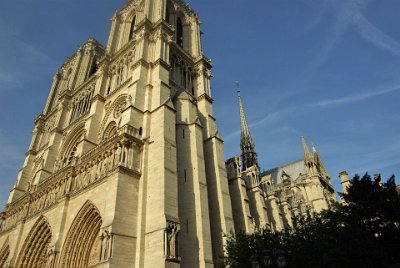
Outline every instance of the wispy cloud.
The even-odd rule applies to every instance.
[[[317,56],[311,61],[310,70],[312,76],[330,57],[332,53],[342,41],[344,35],[350,27],[354,27],[364,39],[379,48],[389,52],[396,56],[400,56],[400,43],[396,41],[373,24],[364,16],[363,12],[371,1],[369,0],[351,0],[345,1],[338,5],[338,1],[331,1],[331,9],[321,9],[321,12],[317,14],[316,22],[321,21],[321,16],[326,14],[329,10],[333,12],[334,21],[331,27],[327,32],[328,33],[325,42]]]
[[[400,56],[400,43],[397,42],[374,25],[370,22],[362,15],[360,15],[355,22],[356,25],[359,30],[360,34],[368,41],[380,48],[387,51],[392,53],[397,56]]]
[[[360,0],[354,1],[351,0],[338,5],[337,1],[331,2],[331,9],[330,9],[333,13],[334,20],[332,25],[330,29],[328,29],[328,34],[324,44],[320,51],[311,63],[310,69],[312,74],[328,60],[331,54],[342,40],[344,35],[353,22],[355,18],[360,15],[360,11],[367,3],[367,1]],[[324,11],[328,9],[323,9]]]
[[[378,96],[390,93],[397,91],[400,91],[400,86],[396,86],[398,87],[389,88],[376,91],[372,91],[345,97],[341,98],[322,100],[315,103],[308,104],[307,106],[314,107],[314,106],[318,106],[323,108],[342,105],[350,103],[364,100],[369,98]]]
[[[260,117],[257,121],[253,122],[248,122],[251,129],[253,129],[266,124],[271,124],[278,121],[284,121],[285,117],[302,112],[307,111],[307,109],[316,108],[330,108],[338,106],[365,100],[369,98],[375,97],[395,92],[400,91],[400,85],[396,85],[394,86],[381,89],[370,90],[370,91],[352,95],[339,98],[328,99],[322,100],[315,102],[292,106],[281,109],[277,111],[266,114]],[[224,136],[224,140],[228,141],[236,139],[240,136],[240,129],[238,129]],[[292,133],[293,132],[301,133],[297,130],[291,129]]]

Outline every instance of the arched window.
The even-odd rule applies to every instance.
[[[84,124],[79,124],[75,129],[70,132],[76,134],[70,134],[70,135],[66,140],[60,150],[60,153],[59,158],[61,162],[59,163],[61,164],[60,168],[62,168],[72,163],[74,159],[78,157],[78,146],[81,141],[82,141],[84,130]]]
[[[103,135],[103,140],[109,139],[110,138],[116,135],[117,133],[117,127],[115,122],[114,121],[110,123],[109,124],[106,128]]]
[[[87,77],[90,77],[96,73],[98,69],[97,63],[97,59],[95,56],[93,59],[89,73],[89,76]]]
[[[129,40],[131,40],[133,38],[134,34],[135,26],[136,16],[134,16],[131,23],[129,35]]]
[[[180,18],[178,18],[177,21],[177,41],[176,41],[179,46],[183,48],[183,26],[182,22]]]

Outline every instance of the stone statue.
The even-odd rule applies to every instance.
[[[177,246],[176,248],[177,242],[177,235],[179,231],[178,229],[178,225],[175,223],[169,223],[167,229],[166,228],[167,239],[167,243],[166,247],[167,251],[167,257],[172,258],[177,258]]]

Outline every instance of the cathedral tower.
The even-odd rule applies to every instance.
[[[0,221],[0,267],[191,267],[214,267],[223,251],[224,241],[223,234],[233,230],[232,211],[224,163],[223,146],[213,115],[210,81],[211,75],[211,61],[203,55],[200,39],[200,23],[197,15],[183,0],[131,0],[113,16],[109,39],[105,48],[93,38],[82,44],[76,53],[66,61],[55,75],[48,99],[42,113],[36,118],[31,144]]]

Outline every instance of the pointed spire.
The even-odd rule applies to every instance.
[[[240,92],[239,82],[236,82],[237,86],[237,92],[239,104],[240,113],[241,127],[241,139],[244,137],[249,137],[252,141],[252,139],[248,126],[244,110],[244,108]]]
[[[245,170],[249,167],[254,165],[258,167],[257,155],[255,151],[255,147],[253,139],[250,133],[245,114],[244,109],[243,102],[241,97],[240,92],[239,82],[236,82],[237,87],[237,91],[239,106],[240,114],[241,128],[240,147],[242,151],[242,158],[243,170]]]
[[[304,136],[302,134],[301,139],[302,139],[302,143],[304,154],[304,159],[306,160],[311,158],[311,155],[308,147],[305,140]]]

